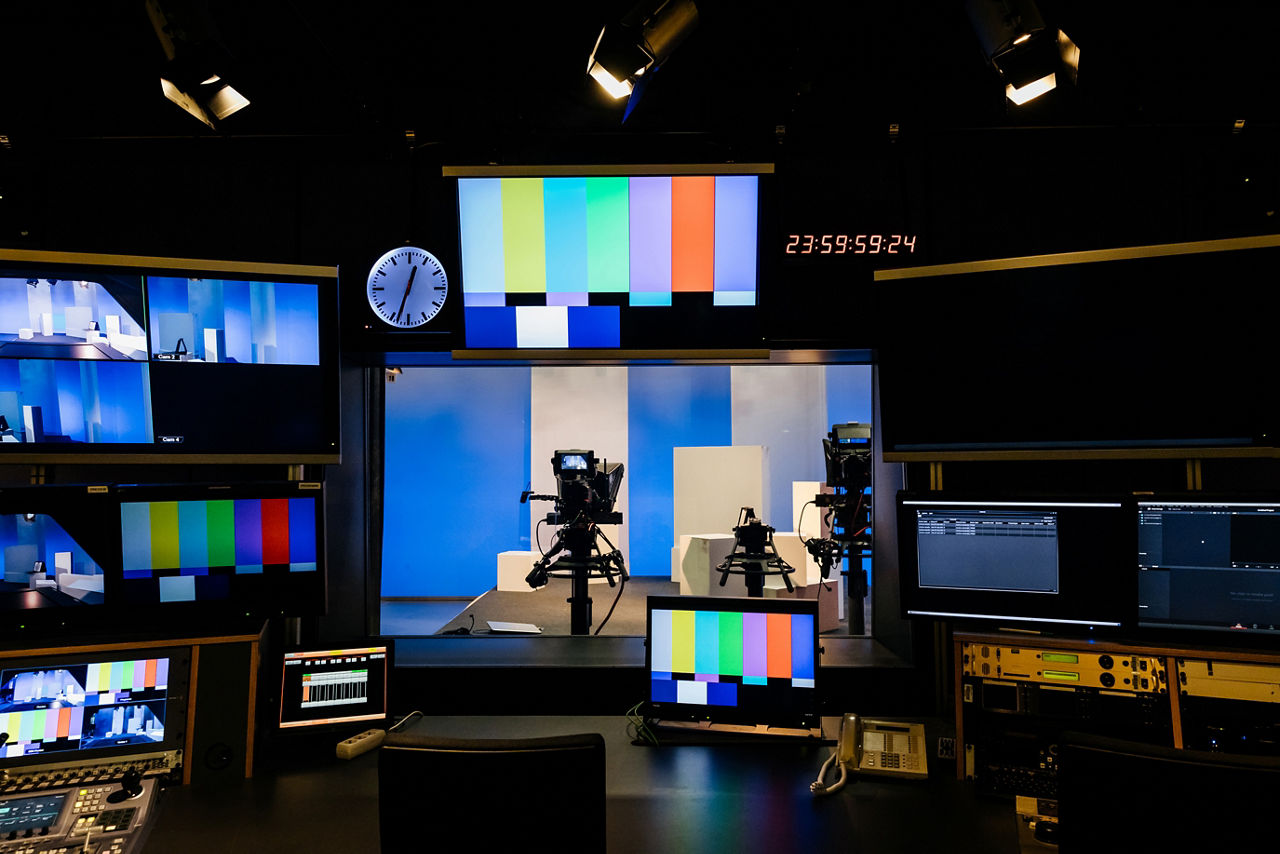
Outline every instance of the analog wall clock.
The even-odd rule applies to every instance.
[[[418,247],[404,246],[387,251],[371,267],[367,281],[367,297],[372,311],[389,326],[402,329],[419,328],[430,322],[443,309],[448,291],[447,277],[443,264],[432,254]]]

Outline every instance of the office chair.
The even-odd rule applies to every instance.
[[[383,740],[379,757],[379,818],[382,854],[436,850],[444,843],[463,851],[548,851],[602,854],[606,849],[605,816],[605,743],[598,733],[522,739],[456,739],[392,732]]]
[[[1058,743],[1058,813],[1061,854],[1148,851],[1274,851],[1279,830],[1273,811],[1280,800],[1280,757],[1237,755],[1180,749],[1066,732]]]

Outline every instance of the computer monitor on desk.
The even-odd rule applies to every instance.
[[[652,596],[647,599],[646,664],[649,687],[646,714],[661,724],[695,730],[810,736],[820,736],[821,724],[817,706],[818,664],[817,604],[816,600],[670,596]]]
[[[281,666],[281,684],[279,706],[279,728],[286,730],[337,730],[347,728],[366,728],[385,725],[388,713],[387,685],[391,658],[389,642],[337,647],[330,646],[291,650],[284,653]]]

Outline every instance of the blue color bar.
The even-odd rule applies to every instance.
[[[757,231],[758,213],[758,178],[754,176],[716,176],[715,181],[715,211],[714,290],[718,296],[720,292],[748,292],[754,296],[756,288]]]
[[[291,498],[289,502],[289,535],[290,563],[304,563],[315,564],[317,558],[315,516],[316,510],[316,500],[312,498]]]
[[[240,499],[234,501],[235,535],[235,561],[237,566],[261,565],[263,561],[261,502],[256,499]]]
[[[466,346],[470,348],[515,348],[517,343],[516,307],[465,307],[464,312],[464,321]]]
[[[620,346],[620,306],[569,306],[567,310],[568,314],[568,346],[574,348],[616,348]]]
[[[504,250],[503,244],[501,178],[461,178],[458,182],[462,268],[465,272],[463,283],[464,292],[505,293]]]
[[[566,178],[543,178],[543,198],[545,238],[546,289],[548,293],[586,293],[588,289],[587,258],[587,203],[586,178]]]
[[[793,614],[791,628],[792,656],[792,680],[813,680],[815,676],[814,648],[815,644],[815,628],[814,617],[810,614]]]

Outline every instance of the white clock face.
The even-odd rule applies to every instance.
[[[371,308],[385,323],[398,328],[414,328],[426,324],[443,308],[447,294],[447,277],[443,266],[435,256],[420,248],[405,246],[388,251],[371,267],[367,283],[367,297]]]

